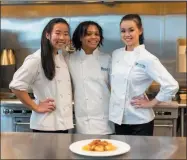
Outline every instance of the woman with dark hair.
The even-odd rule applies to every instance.
[[[152,108],[159,103],[163,101],[169,101],[175,95],[178,90],[178,83],[170,74],[155,56],[146,50],[144,44],[143,29],[141,19],[139,15],[135,14],[128,14],[123,17],[120,22],[121,38],[125,45],[125,47],[115,50],[112,55],[111,87],[111,93],[109,115],[110,120],[115,123],[115,128],[116,134],[129,135],[153,135],[154,119],[155,116]],[[160,91],[154,99],[149,101],[148,99],[144,98],[144,94],[146,90],[151,84],[153,80],[159,83],[161,87]]]
[[[114,124],[108,120],[109,99],[110,95],[109,86],[109,79],[110,63],[111,59],[110,55],[102,52],[98,48],[102,45],[103,39],[103,33],[102,29],[98,23],[91,21],[86,21],[79,24],[75,30],[73,34],[72,42],[77,52],[70,54],[69,61],[69,69],[71,74],[73,85],[74,94],[74,98],[75,104],[74,104],[76,123],[76,132],[84,134],[110,134],[114,133]]]
[[[70,40],[69,27],[68,23],[64,19],[60,18],[54,18],[46,25],[43,31],[41,39],[41,48],[34,53],[28,56],[25,60],[23,64],[16,72],[9,86],[19,99],[24,104],[29,108],[32,109],[32,113],[30,123],[30,127],[33,131],[38,132],[58,132],[67,133],[69,129],[73,128],[72,107],[72,93],[71,84],[69,72],[68,68],[64,59],[63,53],[59,54],[58,50],[60,50],[68,45]],[[41,103],[37,104],[28,96],[28,88],[31,87],[39,102]]]

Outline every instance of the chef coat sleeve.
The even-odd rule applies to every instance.
[[[146,68],[147,74],[154,80],[161,85],[160,90],[155,98],[159,101],[169,101],[174,97],[177,92],[179,88],[179,87],[178,83],[166,69],[161,63],[158,58],[154,57],[154,58],[150,60],[150,59],[148,60]]]
[[[38,74],[38,70],[40,61],[39,57],[33,56],[34,55],[30,55],[28,56],[27,56],[24,62],[20,68],[16,71],[13,77],[13,79],[9,85],[10,90],[11,89],[14,89],[24,91],[28,91],[29,87],[31,87],[34,82],[36,79]]]

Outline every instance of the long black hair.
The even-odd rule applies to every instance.
[[[142,29],[142,22],[140,16],[137,14],[128,14],[123,17],[122,18],[120,22],[120,26],[122,22],[126,20],[133,20],[136,24],[139,29]],[[142,33],[139,37],[139,44],[144,44],[144,38],[143,31]]]
[[[78,25],[73,34],[72,40],[73,46],[74,46],[76,50],[81,50],[82,46],[82,43],[80,39],[85,36],[87,35],[87,30],[90,25],[93,25],[97,27],[99,31],[100,39],[100,41],[98,45],[99,46],[103,44],[103,39],[104,39],[103,35],[103,31],[100,25],[97,23],[93,21],[85,21],[83,22],[82,22]]]
[[[55,24],[59,23],[63,23],[67,25],[69,29],[69,25],[65,19],[61,18],[55,18],[51,20],[50,20],[46,26],[45,27],[42,33],[41,42],[41,59],[42,67],[44,71],[44,73],[46,77],[48,80],[52,80],[54,78],[55,74],[55,63],[53,57],[53,47],[50,42],[50,40],[46,38],[46,33],[51,34],[52,31]]]

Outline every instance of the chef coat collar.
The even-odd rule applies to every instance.
[[[142,49],[145,49],[145,45],[143,43],[142,45],[138,45],[138,46],[134,48],[133,52],[138,53],[140,53]],[[125,47],[126,49],[126,46]]]
[[[81,58],[84,59],[87,55],[83,49],[81,47],[80,54]],[[99,54],[99,49],[97,48],[93,51],[92,55],[96,57],[97,59]]]

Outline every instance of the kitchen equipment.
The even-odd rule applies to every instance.
[[[11,99],[16,98],[15,94],[10,92],[0,92],[0,99]]]
[[[16,97],[14,93],[10,92],[7,92],[3,91],[5,92],[0,92],[1,97],[1,99],[2,97],[0,106],[1,110],[1,132],[28,132],[32,131],[30,128],[30,120],[31,112],[33,112],[29,109],[19,101]],[[32,93],[29,93],[29,95],[33,100],[34,98],[34,97]]]
[[[186,100],[187,98],[187,89],[185,88],[180,88],[179,93],[178,91],[180,99],[181,100]]]
[[[3,99],[17,99],[16,95],[14,93],[10,92],[0,92],[0,97],[1,101]],[[28,93],[28,95],[29,95],[31,99],[35,99],[34,94],[32,93]]]
[[[187,94],[181,94],[179,95],[181,100],[186,100],[187,98]]]
[[[0,88],[9,88],[9,83],[11,82],[14,72],[15,74],[16,69],[16,65],[15,56],[12,49],[3,49],[3,50],[0,56],[1,60],[0,58],[0,75],[1,79]]]
[[[15,65],[16,61],[15,60],[15,56],[12,49],[3,49],[1,56],[1,61],[0,62],[2,63],[0,63],[2,66],[11,65]]]
[[[186,44],[186,39],[183,39],[181,38],[177,40],[177,49],[176,56],[177,62],[176,60],[177,67],[177,71],[181,73],[186,73],[186,60],[187,56],[186,58],[187,53]]]
[[[32,130],[30,128],[30,120],[31,112],[33,112],[22,105],[16,104],[11,104],[9,105],[1,106],[1,132],[31,132]]]
[[[154,107],[155,118],[154,123],[154,136],[176,136],[177,134],[177,125],[178,111],[178,107],[170,107],[172,108],[166,107],[163,106],[163,107],[159,106],[161,107]]]

